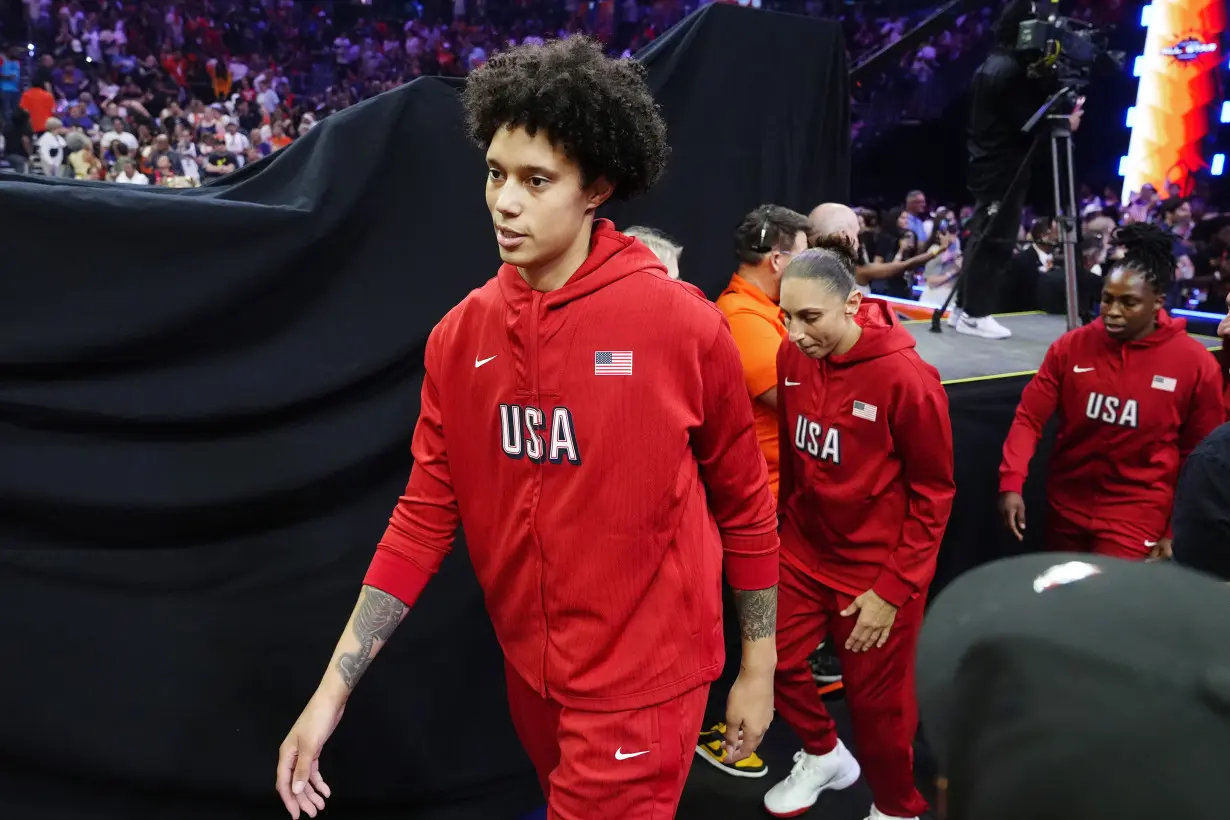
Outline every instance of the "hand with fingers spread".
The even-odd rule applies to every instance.
[[[857,614],[858,619],[844,647],[851,652],[861,652],[883,647],[887,641],[897,613],[897,608],[883,599],[871,589],[856,598],[841,614],[842,617],[851,617]]]
[[[331,797],[331,790],[320,774],[319,758],[324,745],[335,729],[344,711],[344,703],[318,692],[309,702],[281,745],[277,769],[276,789],[292,818],[299,820],[302,813],[314,819],[325,806],[325,799]]]

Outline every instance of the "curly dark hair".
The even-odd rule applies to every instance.
[[[1157,295],[1167,294],[1174,280],[1176,264],[1171,237],[1156,225],[1139,223],[1123,226],[1114,232],[1113,241],[1121,253],[1115,267],[1141,275]]]
[[[579,165],[586,185],[602,177],[613,185],[612,198],[627,199],[650,190],[661,175],[669,152],[665,124],[647,85],[643,66],[634,60],[609,58],[594,39],[575,36],[538,45],[521,45],[493,56],[489,62],[469,75],[463,97],[471,138],[486,151],[500,127],[524,127],[531,136],[542,130],[551,142]]]

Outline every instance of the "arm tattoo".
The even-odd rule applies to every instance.
[[[751,591],[734,590],[741,631],[741,635],[744,640],[759,640],[773,636],[776,630],[777,608],[777,586],[766,589]]]
[[[402,601],[380,590],[365,586],[354,618],[353,633],[360,645],[357,651],[342,654],[338,659],[337,668],[349,690],[353,690],[371,662],[373,649],[377,641],[383,643],[388,640],[405,615],[407,607]]]

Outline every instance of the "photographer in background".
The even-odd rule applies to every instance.
[[[971,87],[971,106],[968,133],[969,162],[966,182],[977,204],[969,225],[971,241],[965,252],[964,268],[958,284],[957,306],[962,314],[955,327],[959,333],[987,339],[1005,339],[1012,334],[992,317],[999,293],[999,273],[1010,264],[1021,221],[1021,214],[1028,188],[1029,167],[1035,135],[1021,130],[1052,94],[1059,90],[1058,80],[1051,75],[1035,76],[1030,63],[1036,56],[1015,50],[1020,25],[1033,17],[1030,0],[1012,0],[996,24],[997,46],[975,74]],[[1082,114],[1082,98],[1071,115],[1071,128],[1077,130]]]

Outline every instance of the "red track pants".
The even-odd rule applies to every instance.
[[[709,686],[703,685],[672,700],[639,710],[605,713],[577,711],[540,697],[510,666],[505,665],[510,707],[514,727],[538,774],[548,805],[548,820],[670,820],[674,818],[691,763],[705,711]]]
[[[1052,551],[1087,553],[1132,560],[1143,560],[1149,557],[1152,548],[1164,534],[1156,523],[1152,525],[1136,520],[1137,516],[1112,514],[1098,518],[1067,509],[1061,510],[1052,505],[1047,514],[1046,549]]]
[[[844,688],[853,726],[856,754],[874,798],[876,808],[890,817],[920,817],[928,805],[915,786],[913,770],[913,743],[919,722],[915,690],[915,651],[925,605],[925,596],[918,596],[898,611],[886,646],[858,654],[844,650],[858,616],[842,617],[838,614],[851,603],[853,597],[829,588],[782,559],[779,582],[777,641],[778,663],[775,684],[775,707],[779,714],[802,740],[805,752],[818,756],[832,751],[839,740],[835,726],[820,697],[806,658],[826,637],[838,654],[842,669]]]

